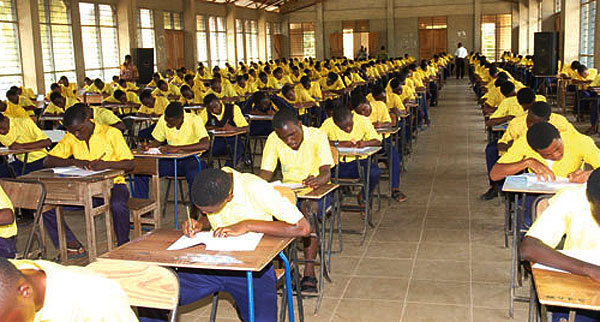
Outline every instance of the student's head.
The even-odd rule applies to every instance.
[[[6,96],[9,101],[14,104],[18,104],[19,98],[19,96],[16,90],[12,89],[10,89],[6,92]]]
[[[204,98],[204,105],[210,113],[216,115],[220,115],[222,110],[222,105],[219,99],[216,95],[211,93],[211,94],[206,95]]]
[[[5,258],[0,258],[0,315],[3,321],[17,321],[19,322],[34,321],[36,310],[35,296],[34,289],[31,283],[10,261]]]
[[[188,100],[193,100],[194,98],[194,94],[190,87],[188,85],[184,85],[180,87],[180,92],[183,97]]]
[[[517,96],[518,103],[526,110],[535,102],[536,97],[535,93],[532,89],[528,87],[524,87],[518,91]]]
[[[10,122],[8,117],[4,116],[4,114],[0,113],[0,135],[5,135],[9,132],[10,128]]]
[[[343,105],[339,105],[334,107],[333,112],[333,121],[339,128],[348,133],[352,132],[353,126],[353,119],[351,111]]]
[[[246,80],[247,74],[243,74],[245,75],[239,75],[236,77],[236,81],[237,85],[243,88],[246,86]]]
[[[96,87],[97,88],[101,90],[104,88],[104,82],[99,78],[97,78],[94,80],[94,84]]]
[[[220,78],[213,78],[211,81],[210,85],[211,89],[215,92],[220,93],[222,89],[222,85],[221,80]]]
[[[157,83],[161,78],[160,74],[158,72],[154,72],[156,73],[153,73],[152,78],[155,83],[156,85]]]
[[[374,86],[373,84],[372,90],[371,90],[373,98],[374,98],[379,101],[385,101],[386,99],[386,95],[385,91],[381,85],[377,84],[375,84]]]
[[[140,92],[139,97],[140,102],[145,106],[153,108],[155,103],[155,99],[153,95],[152,96],[152,91],[149,89],[145,89]]]
[[[66,100],[65,97],[62,96],[60,92],[52,92],[50,96],[50,101],[55,105],[59,107],[64,109],[66,104]]]
[[[69,82],[68,78],[64,75],[62,76],[61,76],[58,82],[59,83],[63,85],[64,86],[68,86],[69,84]]]
[[[500,89],[501,93],[506,97],[516,96],[515,89],[515,85],[511,82],[505,82],[501,84]]]
[[[258,77],[261,82],[265,84],[267,83],[268,79],[267,73],[266,73],[263,71],[258,74]]]
[[[127,97],[126,93],[119,89],[118,89],[114,91],[113,96],[116,99],[123,103],[127,103]]]
[[[300,80],[301,85],[306,89],[309,90],[311,87],[311,81],[309,77],[307,76],[302,76]]]
[[[85,77],[83,80],[83,83],[87,86],[91,85],[93,83],[91,79],[89,77]]]
[[[333,72],[329,72],[327,75],[326,85],[330,86],[332,85],[338,80],[339,76],[337,73]]]
[[[570,66],[572,70],[577,70],[577,68],[582,64],[579,61],[575,60],[571,63],[571,65]]]
[[[204,214],[212,214],[217,213],[225,207],[228,202],[232,200],[233,196],[233,187],[232,176],[220,169],[208,168],[197,174],[192,185],[191,193],[192,195],[192,201],[197,208]]]
[[[586,193],[587,198],[591,206],[592,214],[597,217],[600,212],[600,169],[595,169],[590,175],[587,180]]]
[[[118,79],[118,83],[122,88],[126,89],[127,87],[127,81],[124,79]]]
[[[401,82],[399,78],[393,78],[390,82],[390,88],[391,88],[393,93],[400,95],[402,94],[402,87]]]
[[[164,113],[164,117],[166,124],[168,128],[175,128],[179,129],[183,123],[184,115],[184,110],[182,104],[179,102],[171,102],[166,108]]]
[[[252,100],[255,106],[262,109],[266,109],[270,107],[271,103],[271,101],[270,96],[266,93],[262,91],[258,91],[252,95]]]
[[[527,141],[531,148],[538,152],[542,158],[555,161],[558,161],[562,159],[564,151],[564,146],[558,130],[552,125],[546,122],[542,122],[532,125],[527,132]]]
[[[295,101],[296,100],[295,89],[294,91],[294,86],[289,84],[285,84],[287,85],[284,85],[281,91],[282,95],[286,98],[291,101]]]
[[[191,87],[193,87],[195,83],[194,80],[194,76],[189,74],[186,74],[184,77],[184,82]]]
[[[157,83],[157,87],[162,91],[168,91],[168,86],[167,82],[163,80],[159,80]]]
[[[56,92],[60,93],[61,92],[61,88],[59,84],[57,83],[52,83],[50,87],[51,92]]]
[[[119,76],[116,76],[116,75],[112,77],[113,82],[118,83],[119,81]]]
[[[492,64],[489,69],[489,74],[493,77],[495,77],[497,75],[498,71],[498,69],[496,65],[494,64]]]
[[[294,150],[298,150],[300,146],[303,141],[303,132],[302,125],[298,118],[296,112],[290,109],[282,109],[275,114],[272,121],[272,125],[277,136],[287,145]]]
[[[94,126],[92,122],[90,122],[89,108],[83,103],[77,103],[66,110],[63,119],[63,124],[67,131],[76,137],[78,140],[85,141],[89,140],[93,132]]]
[[[578,74],[585,78],[588,76],[589,72],[588,73],[588,69],[585,65],[581,64],[577,67],[577,70]]]
[[[356,92],[351,96],[350,105],[351,109],[357,113],[358,114],[363,116],[368,117],[371,115],[372,111],[371,107],[367,100],[363,94],[358,92]]]
[[[280,67],[278,67],[274,69],[273,74],[274,77],[279,80],[280,79],[282,78],[283,74],[283,69]]]
[[[527,127],[529,128],[533,125],[542,122],[548,122],[550,118],[551,113],[552,113],[550,105],[545,102],[534,102],[529,108],[527,113],[526,122]]]

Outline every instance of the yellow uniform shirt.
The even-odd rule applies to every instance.
[[[64,114],[66,110],[67,109],[72,106],[80,102],[75,98],[70,97],[66,97],[65,102],[65,107],[64,109],[58,106],[51,102],[48,105],[44,111],[44,114]]]
[[[309,94],[313,97],[317,99],[322,99],[323,97],[321,87],[319,83],[317,82],[311,82],[311,87],[309,90]]]
[[[184,113],[184,119],[180,129],[174,128],[169,128],[166,123],[164,116],[161,117],[152,133],[153,138],[157,141],[162,142],[167,142],[167,144],[174,146],[178,146],[194,144],[198,143],[201,139],[209,136],[202,120],[200,116],[190,113]]]
[[[73,157],[74,159],[91,161],[96,160],[101,157],[102,161],[114,161],[133,160],[133,156],[121,132],[117,129],[111,126],[100,124],[95,124],[94,130],[89,140],[89,149],[87,143],[78,139],[72,134],[68,132],[66,134],[48,154],[59,158],[66,159]],[[114,184],[124,184],[125,180],[121,175],[114,180]]]
[[[230,124],[238,127],[243,127],[248,126],[248,124],[238,105],[234,105],[233,110],[233,122],[236,124]],[[225,111],[225,107],[222,102],[221,104],[222,108],[221,110],[221,114],[219,115],[215,115],[220,122],[223,118]],[[208,110],[206,110],[206,113],[201,114],[202,120],[205,125],[208,120]]]
[[[9,225],[0,226],[0,238],[9,238],[14,236],[17,234],[17,230],[16,219]],[[10,199],[0,185],[0,209],[9,209],[14,210],[12,203]]]
[[[154,107],[152,108],[145,105],[143,105],[139,108],[138,113],[143,114],[153,114],[162,115],[169,104],[170,103],[166,97],[162,96],[155,96],[155,100]]]
[[[126,103],[129,104],[136,104],[141,105],[141,103],[137,94],[136,93],[127,91],[126,93],[125,91],[126,97]],[[103,103],[118,104],[123,104],[122,102],[115,98],[114,95],[107,97],[102,101]],[[131,107],[127,107],[125,108],[120,108],[120,113],[125,114],[133,113],[137,111],[138,109],[139,108]]]
[[[561,160],[552,162],[550,168],[556,176],[565,177],[569,174],[581,168],[584,163],[591,165],[594,169],[600,166],[600,150],[596,146],[592,138],[575,131],[560,133],[564,146],[564,152]],[[526,134],[516,139],[511,147],[497,162],[502,164],[515,163],[530,158],[535,159],[545,165],[549,165],[548,161],[543,158],[534,150],[529,146]]]
[[[206,91],[205,96],[210,94],[214,94],[216,96],[220,99],[224,97],[231,98],[238,96],[233,86],[229,85],[223,85],[220,93],[216,92],[211,88],[210,88]]]
[[[9,118],[10,126],[8,133],[5,135],[0,135],[0,143],[5,146],[8,147],[14,143],[21,143],[19,144],[31,143],[47,139],[48,138],[30,118]],[[45,149],[40,149],[28,153],[27,163],[31,163],[46,157],[47,153]],[[15,155],[22,163],[24,160],[24,154]]]
[[[289,84],[293,84],[293,82],[289,75],[283,75],[281,79],[279,79],[279,80],[275,78],[276,81],[278,85],[278,88],[282,88],[285,85]]]
[[[391,94],[387,94],[386,101],[387,108],[390,109],[396,108],[401,111],[405,111],[406,109],[402,101],[402,100],[401,96],[395,93],[389,93]]]
[[[324,131],[327,136],[329,141],[352,141],[356,142],[361,141],[377,140],[381,141],[382,139],[381,135],[377,133],[369,118],[353,113],[353,127],[350,133],[348,133],[338,127],[331,117],[325,120],[321,126],[321,130]],[[347,162],[349,162],[355,159],[353,158]],[[367,157],[359,157],[363,159]]]
[[[565,235],[564,250],[587,250],[596,252],[600,251],[600,227],[592,215],[591,207],[586,195],[586,184],[575,187],[571,187],[563,189],[556,193],[549,201],[549,206],[532,225],[526,235],[538,239],[551,248],[555,249]]]
[[[244,87],[239,86],[238,84],[234,85],[234,88],[237,94],[237,96],[244,96],[252,94],[257,91],[255,84],[248,81]]]
[[[329,144],[326,134],[319,129],[310,127],[302,126],[303,134],[303,140],[298,150],[293,150],[273,132],[267,138],[263,152],[261,168],[263,170],[274,172],[279,161],[281,164],[283,178],[283,182],[288,183],[300,183],[310,175],[319,176],[319,168],[326,165],[333,167],[334,163]]]
[[[99,107],[92,107],[93,113],[93,118],[97,124],[112,125],[113,125],[121,121],[119,117],[118,117],[111,111],[105,108]]]
[[[76,266],[64,266],[49,261],[39,260],[34,261],[28,260],[10,260],[19,270],[30,269],[42,271],[46,274],[46,287],[43,306],[36,314],[33,322],[98,322],[102,321],[121,322],[133,322],[139,320],[131,309],[128,297],[117,282],[106,278],[84,267]]]
[[[7,100],[6,102],[7,106],[5,111],[3,114],[6,116],[13,118],[28,118],[29,116],[28,112],[21,106],[17,104],[15,104]]]
[[[114,93],[114,89],[110,86],[110,84],[105,83],[103,88],[101,89],[97,88],[95,85],[95,84],[90,85],[90,86],[87,91],[101,94],[111,95]]]
[[[507,116],[519,116],[525,113],[524,108],[520,105],[516,96],[512,96],[504,99],[500,104],[494,113],[490,115],[490,119],[500,118]],[[542,102],[546,102],[546,98],[541,95],[536,95],[535,100],[536,102],[540,101]]]
[[[322,85],[322,89],[323,91],[342,90],[346,88],[341,78],[338,78],[333,84],[329,85],[328,86],[325,80]]]
[[[372,111],[369,117],[369,120],[373,123],[377,123],[375,122],[382,123],[391,122],[391,119],[387,105],[384,102],[380,101],[371,101],[373,102],[369,102]]]
[[[296,224],[304,217],[297,207],[275,190],[272,185],[255,175],[248,173],[241,173],[225,166],[222,170],[232,174],[233,178],[233,197],[218,213],[206,214],[212,229],[229,226],[243,221],[250,220],[273,221],[273,218],[291,224]]]
[[[527,114],[523,114],[511,120],[508,125],[507,129],[498,143],[508,143],[517,139],[522,136],[526,135],[528,129],[526,122]],[[556,127],[559,132],[577,131],[576,130],[573,125],[563,116],[558,114],[552,113],[550,116],[549,123]]]

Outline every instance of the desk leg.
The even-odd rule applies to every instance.
[[[59,251],[60,259],[62,263],[66,263],[68,259],[67,252],[66,239],[62,214],[62,207],[58,206],[55,208],[57,225],[57,230],[59,246]]]
[[[248,310],[249,322],[254,322],[255,318],[254,313],[254,308],[253,287],[253,275],[251,271],[247,271],[249,272],[246,272],[247,279],[248,299]],[[289,271],[286,271],[286,282],[287,280],[287,275]],[[289,293],[288,295],[288,302],[289,300]]]
[[[393,177],[392,179],[394,167],[393,169],[393,165],[392,146],[392,140],[393,138],[390,134],[389,140],[390,138],[390,142],[385,144],[387,147],[388,162],[389,178],[389,196],[388,205],[391,204],[392,195],[392,191],[393,189],[392,185]]]
[[[575,322],[576,320],[576,310],[572,309],[569,312],[569,320],[567,321],[571,322]]]
[[[518,263],[516,247],[517,247],[518,230],[518,226],[519,208],[520,210],[519,201],[519,193],[514,193],[514,199],[515,207],[512,220],[513,238],[512,242],[511,257],[511,273],[510,288],[509,311],[509,315],[512,319],[514,315],[514,309],[515,287],[516,271]]]
[[[103,196],[104,200],[104,204],[107,208],[105,212],[105,221],[107,233],[107,248],[109,251],[113,249],[114,243],[114,225],[112,216],[112,212],[110,206],[112,183],[107,182]]]
[[[237,170],[238,170],[237,165],[238,160],[236,159],[237,155],[238,144],[239,136],[240,135],[236,135],[235,137],[234,144],[232,160],[233,168]]]
[[[21,176],[25,174],[26,168],[27,168],[28,156],[29,153],[25,153],[24,156],[23,165],[21,171]]]
[[[90,262],[94,262],[97,256],[96,242],[96,238],[94,226],[94,217],[92,213],[93,211],[92,197],[88,187],[85,187],[84,198],[84,208],[85,216],[86,234],[88,251]],[[107,230],[107,234],[111,234],[113,233]]]
[[[174,165],[174,225],[175,229],[178,229],[178,194],[177,196],[178,182],[177,159],[175,158],[173,159]]]
[[[366,237],[368,226],[374,227],[371,220],[370,203],[370,189],[369,191],[370,183],[370,179],[371,159],[371,155],[367,159],[367,170],[365,174],[365,181],[366,183],[364,191],[365,215],[365,222],[363,228],[362,236],[360,245],[363,246]],[[359,165],[360,169],[362,167]]]
[[[285,255],[280,251],[279,256],[283,262],[285,267],[285,278],[287,298],[287,302],[289,314],[288,322],[294,322],[295,318],[294,314],[293,299],[292,289],[291,276],[291,272],[289,262]],[[249,286],[249,293],[251,290],[251,286]],[[252,274],[248,273],[251,278]],[[250,320],[253,321],[253,316]],[[248,283],[251,285],[251,282]],[[253,306],[252,309],[253,311]]]

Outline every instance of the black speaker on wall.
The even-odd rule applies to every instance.
[[[533,71],[534,75],[545,76],[556,75],[558,71],[558,42],[559,44],[558,36],[558,32],[536,32],[534,35],[534,64]]]
[[[145,84],[149,83],[152,79],[152,75],[154,71],[154,48],[132,48],[132,57],[134,62],[138,69],[139,75],[138,84]]]

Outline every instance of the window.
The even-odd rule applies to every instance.
[[[245,20],[245,29],[246,51],[247,63],[250,63],[252,61],[258,61],[258,37],[257,20]]]
[[[238,62],[240,61],[244,61],[245,59],[244,38],[244,25],[242,20],[240,19],[236,19],[235,21],[236,35],[236,57]]]
[[[21,59],[19,45],[19,41],[15,1],[13,0],[0,0],[0,43],[2,43],[2,54],[0,57],[0,96],[4,98],[7,90],[12,86],[21,86],[23,83],[23,74],[21,66]]]
[[[150,48],[155,49],[154,17],[152,10],[140,8],[138,12],[138,46],[141,48]],[[153,51],[154,59],[154,70],[156,71],[157,62],[156,55],[156,50]]]
[[[272,58],[272,38],[271,23],[267,22],[266,25],[266,58],[267,60],[271,60]]]
[[[107,81],[111,80],[112,76],[119,75],[119,63],[118,48],[117,27],[115,13],[112,6],[103,4],[99,4],[80,2],[79,4],[85,67],[85,75],[91,79],[100,78]]]
[[[555,8],[554,12],[556,12],[554,13],[561,12],[562,8],[561,9],[562,1],[563,0],[555,0],[554,3],[554,10]]]
[[[202,63],[206,66],[208,66],[208,53],[207,38],[206,21],[205,16],[201,15],[196,15],[196,22],[197,28],[196,26],[197,33],[196,31],[197,51],[197,61]]]
[[[579,61],[588,67],[593,67],[594,59],[594,42],[595,30],[596,8],[596,0],[581,0],[580,40]]]
[[[354,36],[353,29],[343,29],[343,55],[348,58],[353,58],[354,56]]]
[[[209,33],[211,64],[211,68],[215,66],[223,66],[227,61],[227,44],[226,35],[225,20],[223,17],[219,17],[211,16],[209,19]]]
[[[183,25],[182,18],[180,13],[165,12],[163,13],[164,21],[164,29],[169,30],[183,30]]]
[[[491,61],[499,60],[504,51],[511,51],[511,14],[501,14],[499,15],[486,15],[482,16],[481,32],[482,54],[486,56]]]
[[[290,56],[294,58],[315,57],[315,38],[314,23],[292,23],[289,25],[290,41]]]
[[[67,1],[60,0],[38,0],[40,28],[40,33],[42,52],[44,77],[46,90],[49,90],[51,84],[55,82],[63,75],[67,77],[70,82],[77,82],[75,71],[74,53],[72,32],[71,11]]]

